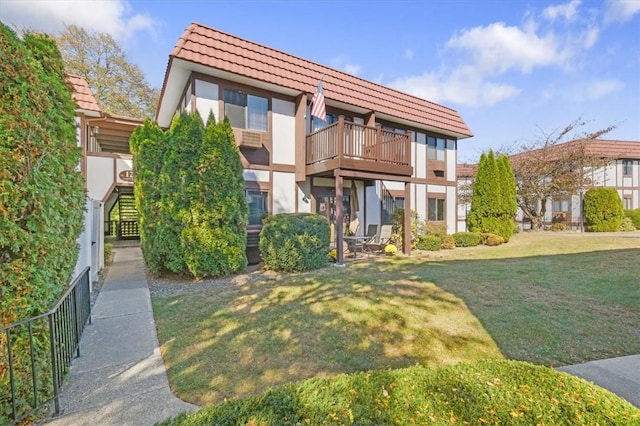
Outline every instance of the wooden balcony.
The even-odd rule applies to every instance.
[[[382,129],[380,125],[373,127],[345,121],[343,116],[339,116],[339,121],[306,137],[306,175],[329,175],[336,169],[340,169],[392,175],[411,176],[413,171],[411,164],[411,133],[404,134]]]

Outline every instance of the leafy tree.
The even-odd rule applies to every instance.
[[[76,74],[85,78],[92,89],[102,109],[107,113],[139,118],[150,117],[154,116],[159,96],[159,91],[148,84],[142,72],[138,66],[129,62],[123,50],[109,34],[89,31],[75,25],[71,25],[56,39],[64,60],[67,73]]]
[[[21,41],[8,27],[0,23],[0,156],[0,327],[47,311],[67,286],[77,259],[77,239],[82,229],[85,200],[82,177],[77,170],[81,154],[76,145],[75,106],[67,83],[61,57],[53,40],[44,35],[27,33]],[[24,327],[14,330],[12,337],[18,414],[28,410],[33,397],[30,363],[31,355],[28,349],[28,330]],[[8,422],[6,415],[12,412],[8,369],[3,352],[0,356],[0,424]],[[39,322],[31,331],[36,346],[33,355],[37,368],[47,372],[47,328]],[[39,377],[36,391],[41,401],[50,396],[51,377]],[[3,333],[0,337],[0,347],[6,347],[8,337]]]
[[[491,149],[488,154],[482,154],[479,162],[477,174],[473,184],[473,191],[470,210],[467,218],[469,231],[474,232],[489,233],[500,235],[505,241],[509,240],[513,233],[513,220],[515,213],[515,181],[509,160],[505,155],[497,158]]]
[[[590,171],[603,165],[603,159],[590,153],[589,148],[590,143],[613,130],[614,126],[592,132],[574,133],[581,127],[587,124],[579,118],[561,130],[547,134],[543,133],[541,140],[528,145],[522,145],[518,154],[511,156],[511,160],[517,181],[517,205],[531,221],[533,229],[542,229],[548,200],[582,193],[593,184],[589,176]],[[571,138],[571,142],[563,143],[567,138]]]
[[[596,232],[614,232],[618,231],[623,221],[624,213],[622,202],[616,188],[591,188],[586,193],[584,197],[584,205],[585,217],[589,231]]]

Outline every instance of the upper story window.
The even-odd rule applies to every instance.
[[[339,114],[332,113],[326,112],[326,122],[314,116],[312,118],[312,124],[311,122],[312,129],[312,133],[322,129],[334,123],[338,122]],[[352,122],[353,119],[350,117],[345,117],[345,121]]]
[[[623,160],[623,175],[626,176],[631,176],[632,174],[632,167],[633,163],[632,160]]]
[[[224,89],[224,110],[225,116],[229,118],[232,127],[266,132],[268,129],[268,99],[238,91],[228,89]]]
[[[446,140],[443,138],[437,138],[429,136],[427,139],[428,148],[427,149],[427,156],[428,160],[445,161],[446,145]]]

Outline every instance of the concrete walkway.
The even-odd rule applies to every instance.
[[[138,247],[115,249],[115,260],[101,289],[92,312],[93,324],[86,326],[81,342],[81,356],[73,360],[70,377],[61,394],[61,415],[46,423],[50,425],[150,425],[185,411],[192,411],[199,408],[179,400],[170,390],[165,368],[160,352],[147,282],[141,252]]]
[[[593,361],[581,364],[557,368],[557,370],[566,372],[594,383],[612,392],[625,399],[635,406],[640,408],[640,354],[622,357]]]

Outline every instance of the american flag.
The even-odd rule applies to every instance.
[[[321,80],[318,85],[315,93],[311,101],[312,104],[311,115],[316,117],[323,121],[326,121],[326,110],[325,101],[323,93],[323,86]]]

